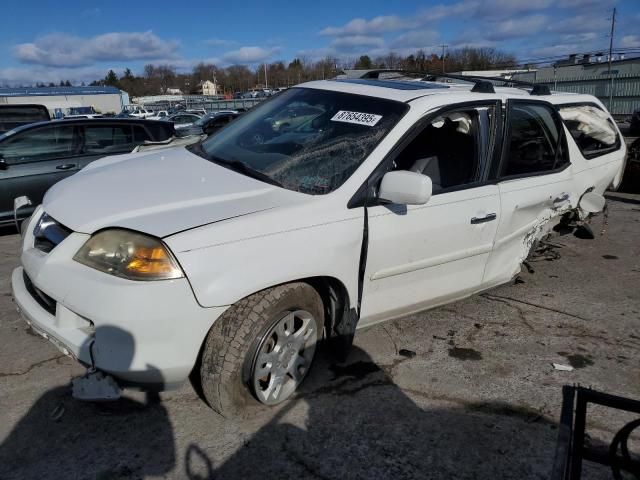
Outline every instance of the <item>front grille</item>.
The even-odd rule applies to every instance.
[[[44,212],[34,230],[34,247],[46,253],[51,251],[68,236],[73,232],[70,229],[61,224]]]
[[[23,269],[23,276],[25,284],[27,290],[38,304],[50,314],[55,315],[56,313],[56,301],[52,298],[47,295],[39,289],[34,285],[29,277]]]

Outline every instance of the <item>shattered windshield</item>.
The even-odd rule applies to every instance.
[[[400,102],[330,91],[300,88],[291,88],[247,113],[192,151],[212,161],[244,173],[253,172],[255,178],[260,177],[288,189],[310,194],[325,194],[334,190],[346,181],[402,116],[408,107]]]

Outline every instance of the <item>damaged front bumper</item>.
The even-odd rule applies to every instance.
[[[201,345],[211,325],[225,309],[224,307],[204,308],[198,305],[186,279],[156,282],[134,282],[107,275],[71,260],[73,253],[84,239],[73,239],[74,233],[47,255],[27,245],[22,258],[24,267],[17,267],[12,274],[12,288],[16,304],[22,316],[32,328],[66,354],[88,367],[94,366],[97,370],[114,377],[121,386],[131,386],[148,390],[158,390],[176,388],[186,380],[194,365]]]

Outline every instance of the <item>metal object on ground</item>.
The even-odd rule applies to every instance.
[[[119,399],[121,395],[121,390],[114,378],[99,371],[92,371],[91,369],[83,376],[72,379],[72,396],[76,399],[84,401],[110,401]]]
[[[633,413],[640,414],[640,401],[617,396],[578,386],[565,386],[563,388],[563,399],[558,438],[551,480],[576,480],[581,478],[583,461],[594,462],[611,468],[614,479],[629,478],[622,476],[622,472],[630,473],[640,480],[640,461],[630,455],[628,442],[632,432],[640,426],[640,418],[630,422],[617,432],[612,440],[608,449],[594,447],[585,444],[586,434],[587,405],[592,404]]]

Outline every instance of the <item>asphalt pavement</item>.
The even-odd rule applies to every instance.
[[[450,305],[359,331],[348,362],[336,366],[322,355],[296,398],[255,418],[243,421],[226,420],[210,410],[189,386],[154,397],[127,391],[123,399],[109,403],[83,403],[70,398],[69,381],[84,370],[46,341],[30,331],[15,309],[10,290],[10,271],[18,265],[19,237],[6,231],[0,238],[0,479],[52,478],[105,479],[136,478],[245,479],[298,478],[321,479],[401,479],[405,478],[462,479],[547,479],[550,475],[557,438],[563,384],[578,384],[640,400],[640,195],[609,194],[609,221],[600,216],[594,220],[595,240],[581,240],[571,236],[557,238],[544,254],[531,263],[533,273],[524,270],[518,281]],[[631,416],[610,409],[594,408],[589,412],[588,431],[592,444],[606,444]],[[612,478],[605,469],[586,464],[583,479]],[[556,371],[552,363],[573,366],[573,371]]]

